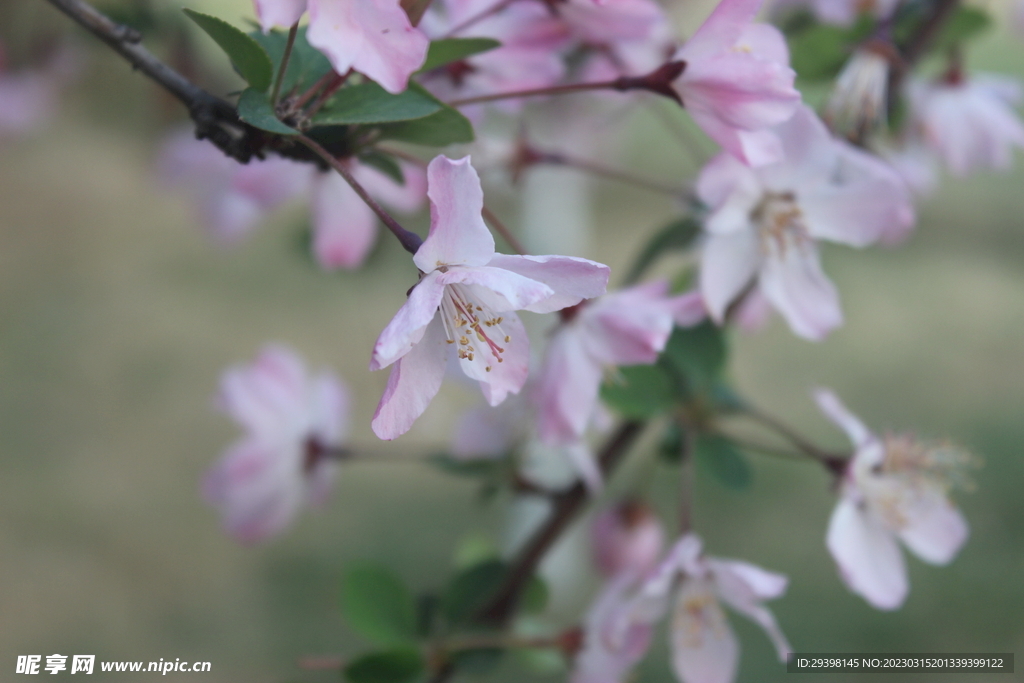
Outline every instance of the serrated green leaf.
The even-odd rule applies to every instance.
[[[371,653],[358,658],[347,665],[343,670],[344,679],[352,683],[408,683],[417,679],[426,667],[422,654],[415,647],[404,647],[385,651]]]
[[[253,88],[247,88],[241,95],[238,102],[238,114],[242,120],[257,128],[281,135],[295,135],[300,132],[286,125],[277,118],[266,94]]]
[[[462,624],[468,621],[486,602],[497,590],[507,575],[508,566],[500,560],[494,559],[484,561],[457,574],[447,588],[442,598],[442,613],[450,625]]]
[[[709,392],[724,371],[727,358],[727,346],[723,330],[710,321],[705,321],[699,325],[688,328],[675,328],[662,354],[662,359],[685,378],[691,391]]]
[[[189,9],[184,9],[185,14],[213,39],[229,57],[238,73],[248,82],[251,87],[259,91],[265,91],[269,88],[273,75],[273,64],[265,49],[249,35],[221,19]]]
[[[635,419],[650,419],[672,408],[675,404],[678,398],[671,378],[664,368],[654,365],[638,365],[619,368],[619,377],[612,381],[605,383],[601,388],[601,398],[610,407],[626,418]]]
[[[405,185],[405,178],[401,167],[397,160],[392,156],[375,150],[370,150],[359,155],[360,161],[380,171],[396,182],[399,185]]]
[[[699,465],[705,469],[721,483],[725,486],[735,489],[743,489],[748,487],[752,479],[751,469],[744,455],[727,438],[717,435],[701,434],[695,438],[695,454]]]
[[[408,588],[386,568],[376,563],[361,563],[347,569],[343,575],[341,601],[343,614],[352,628],[362,636],[378,645],[392,645],[413,640],[416,636],[416,603]]]
[[[319,79],[333,69],[325,55],[309,44],[306,37],[307,27],[302,27],[298,30],[280,92],[285,94],[292,90],[303,91],[315,84]],[[250,32],[248,35],[258,42],[265,49],[272,60],[275,75],[278,71],[287,43],[287,32],[273,30],[266,34],[259,31]]]
[[[992,20],[989,14],[982,9],[976,7],[960,5],[943,25],[931,48],[933,51],[944,52],[961,45],[969,40],[979,36],[991,27]]]
[[[416,120],[386,124],[380,127],[381,139],[389,139],[428,146],[441,147],[453,144],[473,142],[474,134],[472,123],[458,111],[442,103],[417,84],[410,82],[410,89],[420,90],[442,106],[436,113]]]
[[[415,120],[424,118],[439,111],[445,106],[421,88],[411,87],[396,95],[388,92],[374,82],[365,82],[360,84],[342,88],[312,120],[315,125],[373,124]]]
[[[700,225],[694,218],[683,217],[668,224],[654,235],[637,258],[625,279],[627,284],[636,282],[649,267],[662,255],[668,251],[685,249],[692,245],[695,239],[700,234]]]
[[[424,65],[420,68],[421,73],[450,63],[459,61],[468,57],[500,47],[500,42],[490,38],[448,38],[431,41]]]

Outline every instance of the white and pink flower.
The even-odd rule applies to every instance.
[[[937,152],[952,174],[964,176],[978,169],[1005,170],[1011,166],[1013,149],[1024,149],[1024,125],[1014,109],[1021,100],[1021,82],[1009,77],[987,74],[972,74],[968,76],[946,77],[933,82],[913,81],[909,89],[913,118],[925,143]]]
[[[274,27],[288,28],[297,23],[304,13],[309,12],[308,42],[326,55],[337,73],[345,74],[351,69],[363,74],[378,83],[389,92],[397,93],[406,89],[410,76],[423,65],[430,42],[424,33],[412,25],[399,0],[297,0],[254,0],[261,27],[265,32]]]
[[[858,247],[899,240],[914,224],[914,209],[905,183],[888,165],[873,156],[831,137],[824,125],[810,109],[802,106],[791,120],[775,129],[787,157],[783,162],[752,169],[726,153],[716,156],[701,172],[697,185],[698,196],[711,209],[703,225],[707,234],[701,261],[700,288],[712,319],[721,324],[731,303],[751,287],[756,287],[786,319],[795,334],[818,341],[843,322],[837,291],[821,270],[816,240],[826,240]]]
[[[591,525],[591,545],[595,564],[605,577],[612,577],[628,571],[641,577],[654,568],[664,549],[664,529],[654,510],[640,500],[625,500],[604,510],[596,516]]]
[[[973,463],[971,455],[947,444],[927,445],[905,435],[876,436],[829,391],[819,390],[814,394],[819,407],[829,419],[846,432],[856,450],[843,476],[840,500],[831,517],[827,534],[827,545],[847,586],[878,609],[891,610],[902,606],[909,591],[907,572],[899,545],[899,541],[922,560],[931,564],[944,565],[952,561],[969,535],[968,524],[948,498],[949,489],[963,480],[962,470]]]
[[[791,117],[802,97],[793,86],[795,74],[789,66],[788,49],[783,35],[774,26],[752,23],[761,5],[761,0],[722,0],[705,22],[672,58],[685,63],[685,68],[674,84],[684,106],[702,129],[727,151],[750,165],[762,165],[782,160],[782,150],[778,139],[770,129]]]
[[[328,372],[311,376],[295,352],[280,345],[267,345],[251,365],[233,367],[223,374],[217,405],[245,430],[244,436],[227,450],[206,475],[203,489],[208,501],[219,508],[225,530],[241,542],[250,543],[263,540],[288,528],[304,505],[322,503],[329,492],[337,464],[323,454],[340,446],[348,433],[349,396],[346,387]]]
[[[585,259],[557,256],[514,256],[495,253],[495,243],[482,218],[483,196],[479,178],[467,157],[457,162],[439,155],[428,166],[428,194],[431,204],[431,231],[412,259],[422,274],[407,301],[377,339],[370,365],[371,371],[394,365],[371,426],[381,439],[394,439],[407,431],[440,389],[449,352],[457,354],[459,366],[467,376],[478,381],[488,404],[498,405],[510,394],[518,393],[528,377],[529,345],[524,327],[514,311],[553,312],[604,293],[609,273],[608,267]]]

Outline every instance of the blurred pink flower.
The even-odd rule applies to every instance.
[[[674,325],[690,326],[700,321],[706,314],[701,296],[695,292],[673,297],[668,296],[668,282],[655,281],[613,293],[563,314],[563,321],[552,334],[535,390],[539,438],[550,445],[573,443],[582,437],[597,405],[600,385],[606,369],[621,365],[653,364],[667,342]]]
[[[589,260],[557,256],[512,256],[495,253],[495,243],[482,218],[483,196],[478,175],[467,157],[457,162],[439,155],[428,166],[428,196],[432,204],[430,233],[413,258],[421,274],[408,299],[377,340],[369,368],[374,371],[395,364],[372,423],[378,437],[389,441],[406,432],[420,415],[440,388],[450,347],[457,351],[459,366],[468,377],[479,381],[484,397],[495,407],[510,394],[518,393],[526,380],[530,348],[524,327],[513,311],[522,309],[539,313],[553,312],[605,292],[609,268]]]
[[[787,157],[783,162],[752,169],[726,153],[719,154],[702,170],[697,185],[698,196],[711,210],[704,223],[707,236],[702,255],[700,287],[712,318],[721,323],[730,304],[753,283],[785,318],[796,334],[817,341],[843,322],[837,291],[821,270],[816,242],[820,239],[861,247],[880,241],[892,242],[904,236],[914,223],[914,211],[906,184],[889,166],[877,158],[832,137],[811,109],[802,106],[793,118],[775,129]]]
[[[906,436],[877,437],[828,390],[817,390],[815,397],[819,407],[831,421],[844,430],[856,449],[844,475],[840,499],[831,517],[827,534],[827,545],[847,586],[878,609],[891,610],[901,606],[909,591],[907,572],[897,539],[922,560],[935,565],[944,565],[951,562],[969,535],[968,523],[948,499],[948,489],[962,479],[962,469],[972,464],[971,455],[946,444],[926,445]]]
[[[309,13],[308,41],[326,55],[337,73],[345,74],[351,69],[367,76],[393,94],[405,90],[410,76],[423,65],[430,42],[423,32],[413,26],[398,0],[307,0],[255,0],[256,11],[264,32],[276,26],[288,28],[295,24],[307,9]]]
[[[311,204],[314,255],[325,269],[359,267],[377,239],[377,218],[337,172],[317,172],[312,166],[275,156],[242,164],[226,156],[209,142],[196,140],[189,130],[174,134],[164,145],[158,163],[159,172],[167,182],[184,187],[195,197],[203,223],[216,240],[226,244],[235,243],[249,233],[274,209],[292,199],[308,197]],[[374,167],[351,160],[347,164],[353,175],[373,197],[394,210],[409,213],[419,210],[425,200],[426,184],[424,170],[409,162],[399,162],[405,182],[402,186]]]
[[[220,509],[225,530],[241,542],[249,543],[263,540],[287,528],[304,505],[321,503],[327,495],[335,473],[336,463],[323,456],[323,450],[340,446],[348,431],[349,396],[346,387],[330,374],[309,375],[301,359],[290,349],[277,345],[267,345],[252,365],[232,367],[222,375],[218,406],[245,430],[244,436],[227,450],[206,475],[203,488],[207,500]]]
[[[604,575],[610,577],[627,571],[642,575],[653,569],[662,553],[664,544],[664,529],[654,510],[639,500],[627,500],[606,509],[597,515],[591,525],[591,544],[596,565]]]
[[[569,679],[570,683],[621,683],[628,678],[629,671],[644,657],[649,648],[653,634],[653,625],[646,621],[631,618],[629,611],[632,593],[636,586],[638,576],[628,571],[610,578],[585,617],[583,647],[576,657]]]
[[[983,168],[1004,169],[1010,168],[1013,148],[1024,148],[1024,126],[1013,107],[1021,101],[1021,83],[1013,78],[989,74],[973,74],[955,81],[946,78],[933,82],[914,81],[909,87],[913,116],[925,142],[937,152],[954,175],[963,177],[972,171]]]
[[[15,71],[9,69],[4,45],[0,41],[0,137],[25,135],[44,127],[58,111],[58,97],[60,89],[77,71],[81,56],[71,46],[61,45],[42,63]]]
[[[710,16],[674,56],[673,60],[686,62],[685,69],[673,85],[686,108],[699,126],[727,151],[750,165],[762,165],[782,160],[782,151],[778,140],[770,128],[791,118],[801,98],[800,94],[793,86],[795,74],[789,67],[789,55],[784,37],[775,27],[765,24],[754,24],[753,20],[761,5],[761,0],[722,0]]]

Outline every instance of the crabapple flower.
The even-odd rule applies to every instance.
[[[595,563],[603,574],[610,577],[626,572],[642,575],[653,569],[662,553],[664,545],[664,529],[656,514],[648,505],[638,500],[626,500],[603,511],[595,518],[591,526],[591,542]]]
[[[644,657],[650,646],[654,629],[652,624],[643,620],[631,619],[629,611],[636,582],[636,576],[627,572],[609,579],[585,618],[583,647],[575,659],[573,670],[569,678],[569,683],[621,683],[626,680],[629,672]]]
[[[423,65],[430,42],[423,32],[413,26],[398,0],[293,0],[255,0],[256,13],[265,32],[276,26],[287,28],[297,23],[304,12],[309,12],[308,42],[326,55],[337,73],[345,74],[350,70],[358,71],[380,84],[387,92],[398,93],[406,89],[410,75]]]
[[[185,187],[195,199],[203,224],[217,241],[226,244],[235,243],[252,231],[272,210],[292,199],[307,197],[310,203],[314,254],[321,266],[327,269],[358,267],[364,261],[376,240],[378,219],[339,174],[332,172],[320,173],[309,165],[274,156],[241,164],[226,156],[209,143],[196,140],[190,131],[181,131],[170,138],[162,150],[158,164],[161,174],[168,183]],[[399,162],[405,181],[402,185],[375,168],[351,159],[345,161],[354,177],[377,200],[398,212],[409,213],[419,210],[425,199],[425,175],[419,167],[404,161]]]
[[[818,341],[843,322],[837,291],[821,270],[816,240],[826,240],[861,247],[880,241],[891,242],[901,238],[913,226],[914,212],[908,190],[902,179],[886,163],[830,136],[824,125],[809,108],[801,107],[792,119],[775,129],[787,157],[783,162],[751,169],[727,154],[719,154],[700,172],[696,193],[711,210],[703,225],[707,234],[701,259],[700,288],[712,319],[721,324],[729,305],[753,283],[785,318],[796,335]]]
[[[888,104],[887,98],[889,79],[894,50],[891,45],[875,40],[856,50],[839,75],[834,88],[826,104],[825,119],[836,132],[854,140],[861,138],[881,124],[886,116]]]
[[[431,205],[431,223],[428,236],[412,258],[422,275],[403,306],[380,335],[372,352],[371,371],[394,365],[371,425],[380,439],[391,440],[408,431],[440,388],[449,350],[457,354],[458,365],[467,376],[478,381],[488,404],[499,405],[508,395],[518,393],[526,381],[529,357],[528,341],[524,327],[513,311],[553,312],[604,293],[609,275],[608,267],[585,259],[557,256],[514,256],[495,253],[495,242],[482,219],[483,195],[478,176],[467,157],[457,161],[439,155],[428,166],[428,195]]]
[[[847,586],[877,609],[892,610],[901,606],[909,591],[907,572],[898,541],[925,562],[943,566],[952,560],[968,537],[969,528],[961,513],[950,502],[948,492],[953,486],[967,484],[962,471],[974,463],[969,453],[945,444],[925,444],[905,435],[876,436],[828,390],[817,390],[814,397],[821,411],[848,435],[856,450],[843,475],[840,499],[830,519],[826,543]]]
[[[750,165],[761,165],[781,160],[782,154],[778,138],[768,129],[792,117],[801,98],[794,86],[795,73],[789,66],[789,55],[784,37],[775,27],[765,24],[754,24],[753,20],[761,5],[761,0],[722,0],[704,23],[674,56],[672,60],[685,62],[685,69],[673,85],[697,125],[726,150]]]
[[[218,406],[244,428],[246,434],[227,450],[206,475],[203,488],[207,500],[220,509],[225,530],[241,542],[248,543],[264,540],[288,527],[305,504],[320,504],[329,492],[337,464],[325,456],[325,451],[339,446],[348,433],[349,396],[345,386],[329,373],[310,376],[299,356],[285,346],[267,345],[252,365],[232,367],[222,375]]]
[[[931,83],[919,81],[912,82],[909,90],[914,119],[925,142],[937,152],[951,172],[957,176],[964,176],[974,170],[983,168],[1006,169],[1010,167],[1013,148],[1024,148],[1024,126],[1013,107],[1021,101],[1021,87],[1019,81],[1008,77],[986,74],[974,74],[968,77],[955,74]]]
[[[696,324],[706,315],[703,301],[697,292],[668,297],[668,282],[655,281],[616,292],[563,313],[563,321],[551,337],[535,394],[538,411],[538,435],[547,444],[563,444],[575,442],[582,437],[597,405],[600,385],[606,369],[620,365],[653,364],[664,347],[675,325],[690,326]]]

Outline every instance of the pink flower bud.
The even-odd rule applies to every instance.
[[[592,545],[595,563],[604,574],[611,576],[628,570],[642,575],[654,566],[661,554],[664,543],[664,530],[654,511],[645,503],[637,500],[626,500],[598,515],[591,528]]]

